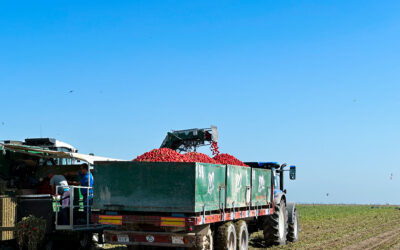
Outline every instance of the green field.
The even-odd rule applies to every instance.
[[[300,217],[300,241],[283,246],[275,247],[271,249],[340,249],[344,248],[353,249],[400,249],[400,210],[392,206],[341,205],[297,205]],[[249,249],[266,249],[263,247],[262,232],[252,234]]]

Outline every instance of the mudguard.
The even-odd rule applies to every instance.
[[[289,224],[293,224],[293,220],[294,216],[293,216],[295,211],[295,207],[296,203],[292,202],[290,202],[286,204],[286,209],[288,213],[288,222]]]
[[[285,193],[280,190],[276,190],[275,188],[274,193],[274,203],[277,205],[279,205],[281,200],[283,199],[286,200],[285,195]]]

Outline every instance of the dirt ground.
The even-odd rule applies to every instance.
[[[299,242],[288,244],[284,246],[274,247],[270,249],[400,249],[400,210],[393,206],[366,206],[332,205],[300,205],[298,208],[300,216],[300,236],[301,238]],[[249,249],[264,249],[262,237],[262,232],[252,234]]]

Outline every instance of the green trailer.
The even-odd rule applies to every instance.
[[[238,236],[243,237],[252,228],[258,228],[262,225],[264,220],[275,212],[273,201],[273,174],[271,169],[219,164],[172,162],[141,162],[127,161],[123,162],[95,162],[93,175],[95,180],[93,208],[101,210],[96,219],[98,223],[116,225],[116,230],[105,230],[105,241],[112,244],[143,245],[177,247],[187,247],[204,249],[200,246],[210,245],[214,234],[224,234],[216,237],[224,237],[236,230]],[[241,244],[248,245],[248,237]]]
[[[196,213],[206,211],[220,210],[225,203],[225,181],[226,165],[199,163],[138,162],[127,161],[129,162],[109,162],[97,163],[93,173],[95,177],[96,183],[102,183],[95,186],[94,207],[103,210],[113,210],[135,212],[158,212],[181,213]]]
[[[263,169],[254,169],[242,166],[200,163],[158,162],[139,162],[128,161],[124,162],[101,162],[97,163],[93,173],[97,182],[102,184],[94,186],[94,208],[102,210],[136,212],[192,213],[192,214],[219,210],[249,208],[252,204],[267,205],[272,203],[271,170]]]

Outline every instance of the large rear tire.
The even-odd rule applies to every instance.
[[[235,223],[237,238],[237,249],[240,250],[248,250],[249,236],[249,234],[247,224],[245,221],[241,220]]]
[[[237,238],[235,226],[231,222],[227,222],[219,227],[216,234],[216,242],[215,246],[216,250],[236,250],[237,248]]]
[[[264,223],[263,227],[264,239],[267,245],[282,245],[286,244],[287,236],[288,225],[287,220],[287,214],[285,202],[282,200],[279,205],[275,206],[275,210],[274,214],[266,217]]]
[[[287,240],[291,242],[297,242],[299,239],[299,217],[298,213],[296,209],[295,208],[292,217],[292,223],[289,223],[288,226],[288,231]]]
[[[212,228],[208,227],[206,234],[200,235],[199,234],[196,238],[195,246],[191,247],[190,250],[213,250],[214,248],[213,234],[211,229]]]

